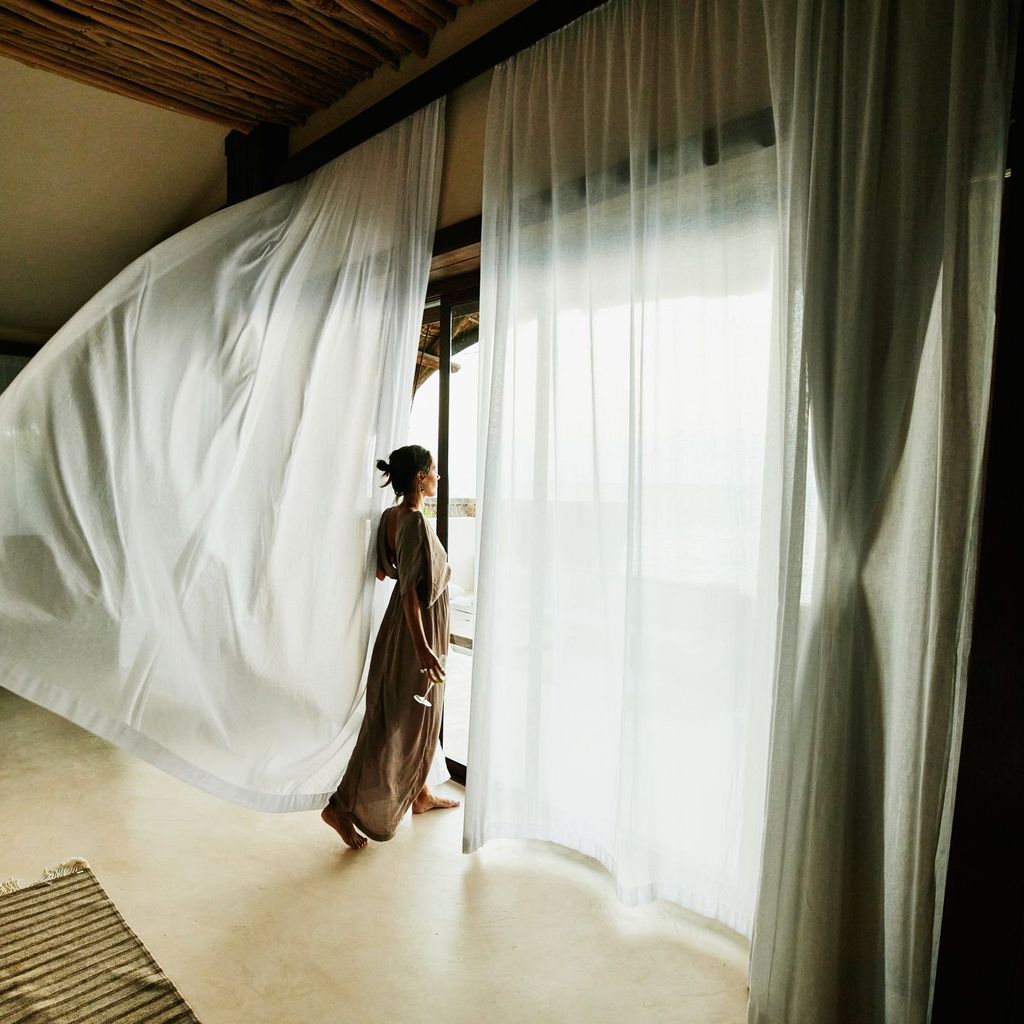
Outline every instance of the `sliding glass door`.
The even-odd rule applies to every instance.
[[[442,739],[452,777],[464,783],[468,752],[468,732],[476,597],[475,593],[477,534],[477,398],[478,376],[478,292],[475,288],[442,294],[426,305],[413,388],[409,443],[423,444],[434,452],[440,478],[437,498],[425,503],[425,516],[446,548],[451,566],[451,631]]]

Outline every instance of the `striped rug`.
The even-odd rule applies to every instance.
[[[198,1024],[198,1020],[105,893],[85,861],[76,859],[49,871],[40,882],[28,886],[15,880],[0,885],[0,1024]]]

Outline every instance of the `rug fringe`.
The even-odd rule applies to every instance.
[[[89,864],[85,859],[79,858],[73,858],[53,868],[46,870],[43,875],[41,881],[50,881],[87,870],[91,870]]]
[[[91,870],[89,863],[83,858],[73,858],[53,868],[47,869],[37,882],[29,883],[17,878],[12,878],[0,883],[0,897],[12,894],[41,882],[48,882],[87,870]]]

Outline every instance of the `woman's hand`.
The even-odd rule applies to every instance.
[[[429,647],[425,645],[416,649],[417,659],[420,665],[420,671],[426,680],[432,683],[441,683],[445,677],[444,669],[436,655]]]

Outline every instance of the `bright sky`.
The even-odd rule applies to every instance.
[[[449,494],[451,499],[476,498],[477,421],[478,345],[474,345],[453,357],[453,361],[461,369],[451,377],[450,407],[449,458],[450,467]],[[410,417],[409,443],[421,444],[437,454],[439,394],[439,373],[434,373],[417,391]]]

